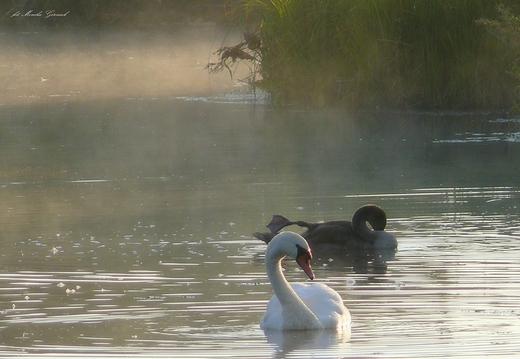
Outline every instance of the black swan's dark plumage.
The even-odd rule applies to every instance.
[[[391,233],[385,231],[386,223],[386,214],[380,206],[369,204],[361,207],[355,211],[351,221],[332,221],[320,223],[310,223],[303,221],[291,221],[280,215],[274,215],[272,220],[267,226],[271,232],[269,233],[254,233],[255,237],[267,243],[282,229],[290,225],[296,225],[307,228],[305,232],[301,234],[308,242],[311,248],[320,247],[329,245],[338,246],[344,246],[353,249],[384,249],[395,250],[397,247],[397,241]],[[372,229],[367,226],[368,221]]]

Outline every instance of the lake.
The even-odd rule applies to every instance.
[[[110,41],[88,36],[80,45],[69,40],[60,55],[42,50],[37,39],[50,39],[47,46],[59,48],[59,34],[13,34],[12,56],[3,55],[5,79],[28,72],[20,83],[3,88],[0,110],[0,222],[0,305],[1,357],[203,358],[238,357],[259,358],[468,358],[487,357],[516,358],[520,349],[520,182],[520,116],[490,112],[301,110],[274,106],[259,94],[255,96],[222,74],[209,79],[202,66],[210,48],[195,46],[189,61],[174,41],[172,46],[146,32],[140,39],[154,49],[135,47],[133,42]],[[340,335],[327,331],[264,333],[258,325],[272,292],[262,261],[266,246],[251,234],[265,230],[273,214],[309,221],[348,219],[361,204],[379,204],[388,214],[387,230],[397,237],[400,249],[382,265],[355,262],[342,254],[314,258],[315,281],[325,283],[340,293],[353,318],[351,332]],[[168,90],[166,78],[180,72],[194,75],[194,88],[185,85]],[[293,261],[284,262],[289,281],[306,281],[306,277]],[[74,54],[72,68],[85,59],[90,80],[64,64]],[[31,53],[39,53],[45,60],[34,66],[22,61]],[[179,43],[192,50],[189,35]],[[135,59],[140,61],[144,74],[133,68]],[[119,80],[105,77],[119,68]],[[209,27],[203,37],[211,39],[215,30]],[[177,66],[169,73],[168,58]],[[156,88],[147,78],[161,82]],[[146,86],[138,88],[140,78]]]

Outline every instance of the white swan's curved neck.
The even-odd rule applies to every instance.
[[[292,329],[315,329],[323,327],[316,316],[305,304],[289,284],[282,272],[281,262],[283,258],[270,258],[266,258],[266,266],[267,274],[273,288],[274,292],[282,306],[282,314],[284,325],[285,326]]]
[[[279,259],[266,259],[266,268],[267,274],[272,286],[274,291],[280,302],[282,306],[293,301],[301,301],[288,282],[283,274],[281,264],[283,257]],[[300,303],[305,306],[304,302]]]

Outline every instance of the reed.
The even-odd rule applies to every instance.
[[[306,104],[321,106],[343,104],[351,106],[368,106],[476,108],[503,108],[511,105],[517,96],[514,78],[508,74],[514,62],[514,55],[504,43],[496,40],[475,20],[496,17],[497,0],[327,0],[243,0],[242,8],[249,21],[257,25],[261,41],[259,70],[261,77],[257,84],[270,93],[275,101]]]
[[[520,93],[520,15],[515,15],[510,8],[505,7],[503,4],[497,5],[498,18],[494,19],[480,18],[482,19],[477,20],[477,24],[484,26],[489,33],[501,42],[502,42],[505,48],[510,50],[507,57],[512,59],[512,65],[510,71],[508,72],[515,81],[517,93],[517,99],[513,107],[518,111],[520,111],[520,103],[518,100]]]

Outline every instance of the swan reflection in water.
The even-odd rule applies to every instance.
[[[265,233],[256,232],[252,235],[267,243],[282,229],[291,225],[296,225],[308,229],[301,234],[308,242],[314,254],[315,262],[334,262],[342,264],[340,265],[352,266],[355,273],[367,273],[372,269],[373,273],[381,274],[385,273],[387,268],[387,261],[394,259],[398,244],[395,236],[385,230],[387,219],[386,214],[382,208],[373,204],[367,204],[356,210],[351,221],[335,221],[312,223],[301,221],[291,221],[280,215],[274,215],[272,220],[267,226],[271,232]]]
[[[319,352],[322,356],[326,350],[332,350],[336,351],[339,346],[348,342],[351,334],[350,327],[340,332],[333,329],[315,330],[293,331],[263,330],[268,343],[275,345],[277,350],[273,358],[284,358],[296,351],[313,352]]]

